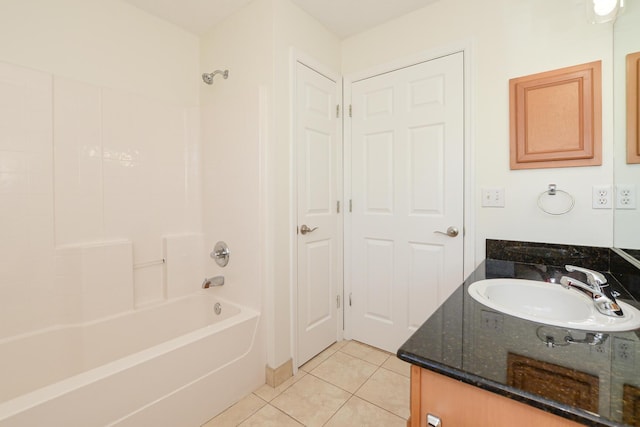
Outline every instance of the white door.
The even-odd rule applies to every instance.
[[[394,353],[463,280],[464,118],[463,52],[454,54],[352,83],[351,187],[352,211],[350,221],[351,256],[350,291],[350,330],[352,338]]]
[[[298,367],[336,341],[338,329],[338,314],[337,310],[339,270],[338,257],[343,256],[339,239],[337,204],[338,200],[338,160],[340,156],[336,114],[337,100],[337,83],[297,61],[296,78],[295,138],[297,153],[298,242],[297,247],[297,319]]]

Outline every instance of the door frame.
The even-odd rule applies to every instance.
[[[361,71],[350,74],[344,77],[343,88],[343,101],[345,109],[349,108],[347,104],[352,96],[352,85],[358,81],[391,72],[459,52],[463,52],[464,110],[464,159],[463,240],[463,277],[465,278],[475,270],[475,166],[474,139],[475,131],[474,118],[475,112],[473,95],[474,91],[474,77],[475,65],[473,57],[472,41],[466,41],[421,52],[415,55],[398,59]],[[345,113],[343,120],[343,178],[344,186],[343,190],[345,205],[352,199],[351,186],[351,150],[352,146],[351,127],[351,118]],[[345,214],[343,229],[344,246],[343,267],[343,288],[344,312],[348,311],[349,296],[352,289],[350,277],[351,271],[351,241],[350,236],[352,231],[351,216]],[[352,339],[349,316],[344,314],[344,339]]]
[[[336,170],[337,175],[336,196],[341,206],[338,216],[338,231],[337,242],[344,242],[344,184],[343,180],[344,172],[344,161],[343,157],[344,145],[343,84],[342,75],[319,61],[295,48],[290,48],[290,93],[289,100],[290,104],[289,145],[289,180],[291,184],[289,190],[290,212],[290,245],[291,251],[289,255],[290,263],[290,317],[291,354],[293,365],[293,374],[297,374],[298,368],[298,272],[297,264],[298,242],[297,228],[298,202],[297,191],[298,187],[297,148],[296,132],[297,114],[296,108],[297,100],[297,79],[296,66],[298,62],[336,82],[336,101],[340,106],[340,116],[336,122],[337,153]],[[338,340],[342,340],[344,331],[344,245],[338,245],[337,258],[337,274],[338,280],[336,292],[340,297],[342,306],[337,310],[336,335]]]

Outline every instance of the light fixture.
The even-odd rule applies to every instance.
[[[624,8],[624,0],[586,0],[587,14],[591,23],[602,23],[614,21]]]

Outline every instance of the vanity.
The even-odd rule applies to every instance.
[[[463,427],[468,426],[640,426],[640,328],[625,331],[576,329],[528,320],[493,309],[477,301],[469,293],[469,287],[480,280],[511,278],[531,280],[550,286],[560,286],[561,277],[586,277],[565,269],[565,265],[575,265],[604,273],[610,287],[617,293],[619,302],[640,309],[640,271],[611,249],[603,248],[492,240],[487,240],[487,257],[467,279],[407,341],[398,351],[398,357],[411,364],[411,416],[407,426]]]

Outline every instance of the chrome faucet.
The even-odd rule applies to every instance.
[[[216,276],[209,278],[205,278],[202,284],[202,288],[205,289],[216,286],[220,286],[224,285],[224,276]]]
[[[604,275],[598,272],[584,268],[578,267],[571,265],[564,266],[568,272],[580,272],[586,275],[587,280],[586,284],[576,279],[566,276],[562,276],[560,280],[560,284],[568,289],[572,288],[581,291],[591,298],[599,312],[605,315],[615,317],[620,317],[624,316],[622,311],[615,298],[620,294],[611,290]]]

